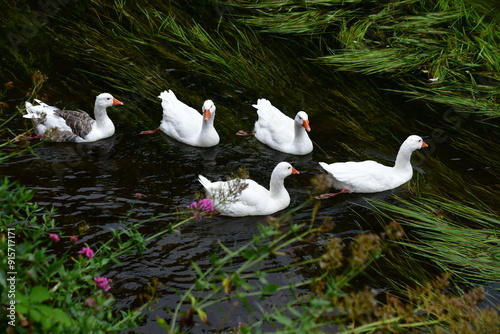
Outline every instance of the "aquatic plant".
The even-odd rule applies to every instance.
[[[33,38],[17,45],[17,53],[10,41],[0,43],[6,71],[23,83],[26,96],[105,88],[125,92],[131,113],[127,126],[160,118],[156,94],[167,87],[181,91],[196,105],[207,93],[231,96],[221,108],[226,114],[220,125],[229,134],[241,126],[250,97],[266,94],[286,100],[288,108],[306,105],[316,110],[319,126],[328,125],[328,144],[333,133],[334,145],[315,147],[315,154],[364,159],[373,157],[373,148],[381,153],[374,158],[385,160],[393,151],[392,143],[398,143],[403,133],[426,130],[435,148],[455,148],[494,178],[498,176],[498,145],[495,140],[498,109],[495,87],[498,77],[498,54],[491,49],[498,32],[493,29],[492,13],[480,2],[444,1],[431,5],[417,0],[374,2],[358,1],[230,1],[230,7],[214,2],[138,1],[99,1],[74,5],[37,26],[36,44]],[[170,332],[180,332],[199,319],[203,323],[215,322],[212,314],[223,314],[222,326],[243,332],[273,330],[277,332],[333,332],[357,333],[378,331],[415,332],[493,332],[500,326],[494,308],[476,308],[485,293],[476,286],[498,281],[497,218],[493,210],[474,203],[494,203],[499,191],[491,181],[457,174],[439,154],[418,155],[418,168],[425,167],[408,186],[409,194],[421,198],[376,204],[378,221],[369,232],[348,235],[336,233],[327,222],[320,224],[319,204],[314,207],[310,225],[294,223],[294,215],[270,219],[246,245],[220,245],[208,271],[193,263],[197,281],[188,291],[178,291],[181,300],[168,319],[158,320]],[[29,247],[26,254],[41,258],[53,268],[65,267],[68,256],[75,265],[101,269],[122,256],[116,245],[125,245],[140,255],[149,239],[140,233],[135,225],[111,232],[114,244],[90,244],[96,255],[92,258],[77,257],[81,244],[70,246],[64,233],[56,247],[47,236],[58,228],[52,226],[42,231],[25,228],[26,241],[35,233],[43,235],[32,244],[54,252],[45,254]],[[46,297],[69,288],[78,289],[78,312],[95,315],[97,326],[111,328],[105,310],[112,311],[112,299],[94,283],[95,270],[80,284],[34,286],[27,272],[23,303],[36,310],[69,309],[60,295],[54,301]],[[1,208],[17,221],[38,222],[45,208],[24,205],[31,192],[21,187],[0,186]],[[28,18],[38,13],[36,4],[18,2],[6,4],[1,28],[21,36]],[[433,103],[428,109],[421,103],[407,112],[390,103],[395,91],[413,99]],[[138,298],[142,304],[160,296],[154,278]],[[124,320],[113,328],[128,328],[140,323],[134,312],[120,310]],[[33,327],[60,326],[67,321],[48,317],[44,324],[31,319]],[[303,272],[304,282],[285,281],[288,273]],[[235,321],[232,311],[243,308],[252,316]],[[45,268],[38,262],[32,271],[45,279]],[[164,232],[171,232],[183,225],[183,219],[169,225]],[[270,277],[277,272],[285,273],[283,281],[273,282]],[[286,259],[286,265],[266,266],[277,258]],[[439,177],[430,190],[424,177]],[[2,128],[11,138],[16,135],[2,123]],[[20,114],[1,116],[4,123]],[[192,212],[185,212],[184,219],[193,219]],[[424,196],[441,195],[430,202]],[[170,213],[144,221],[153,222]],[[89,295],[90,288],[98,290],[96,295]],[[254,27],[264,27],[261,34]],[[14,145],[9,140],[2,147]]]
[[[423,198],[415,197],[408,199],[399,199],[397,205],[381,201],[371,201],[378,215],[385,221],[389,219],[401,224],[406,230],[407,239],[402,239],[395,241],[400,245],[405,257],[425,259],[428,264],[430,260],[436,268],[450,275],[452,281],[472,286],[480,282],[487,284],[498,281],[500,274],[498,263],[500,258],[499,239],[500,218],[497,212],[477,199],[459,203],[446,198],[440,198],[435,196]]]
[[[366,74],[383,74],[399,81],[402,88],[398,91],[415,98],[451,106],[461,112],[478,113],[489,119],[499,117],[497,103],[500,59],[496,47],[500,34],[496,28],[498,11],[493,1],[445,0],[430,4],[419,1],[387,1],[367,3],[361,0],[347,1],[332,0],[326,1],[305,1],[300,4],[283,1],[264,1],[252,3],[237,1],[227,2],[244,11],[236,15],[242,22],[260,28],[264,33],[296,36],[319,49],[314,59],[325,64],[331,64],[344,71],[355,71]]]
[[[156,320],[169,333],[179,333],[194,325],[198,320],[208,328],[226,328],[239,321],[236,333],[272,332],[277,333],[321,333],[335,331],[341,333],[372,333],[377,331],[406,332],[434,332],[467,333],[495,331],[500,325],[500,318],[493,308],[477,308],[484,298],[484,289],[476,288],[461,292],[453,292],[448,275],[431,274],[424,280],[412,281],[411,275],[392,290],[377,290],[373,278],[374,270],[381,261],[392,261],[403,248],[406,236],[401,225],[392,220],[380,234],[368,232],[345,239],[333,235],[334,225],[327,222],[319,225],[297,224],[290,220],[291,216],[285,215],[277,219],[269,218],[267,224],[259,225],[259,233],[246,244],[230,247],[219,243],[220,252],[211,256],[212,266],[204,271],[193,262],[197,281],[181,297],[176,308],[171,311],[171,318]],[[302,281],[276,284],[268,277],[275,272],[294,272],[298,271],[312,272],[310,278]],[[323,245],[320,256],[305,256],[300,254],[310,252],[309,241],[312,248],[323,235],[332,235]],[[276,257],[288,257],[287,266],[267,266],[263,264]],[[229,317],[233,313],[240,313],[242,308],[250,312],[249,320]],[[355,287],[355,282],[365,275],[373,279],[365,281],[365,287]],[[215,327],[212,318],[217,314],[227,321]],[[419,261],[412,257],[406,257],[410,265],[416,265]],[[283,251],[284,247],[294,245],[292,253]]]

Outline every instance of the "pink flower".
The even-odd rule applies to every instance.
[[[58,235],[59,234],[51,233],[53,234],[49,234],[49,238],[53,241],[55,242],[59,242],[60,238]]]
[[[105,291],[108,291],[110,288],[109,282],[110,284],[112,281],[112,279],[110,279],[103,277],[96,277],[93,279],[99,289],[101,289]]]
[[[193,210],[193,214],[196,220],[200,219],[204,216],[217,213],[217,212],[214,207],[213,202],[209,199],[203,199],[199,201],[191,203],[187,208]]]
[[[143,194],[139,193],[135,193],[134,196],[138,199],[142,199],[143,198]]]
[[[84,306],[90,307],[94,308],[96,306],[96,302],[94,298],[87,298],[84,303]]]
[[[70,240],[74,245],[78,240],[78,237],[74,236],[72,236],[71,235]]]
[[[87,247],[83,247],[78,253],[79,254],[81,254],[87,257],[88,258],[92,258],[94,255],[94,251],[91,249]]]

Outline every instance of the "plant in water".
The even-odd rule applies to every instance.
[[[443,198],[420,198],[416,197],[411,199],[399,199],[399,204],[390,204],[386,202],[378,201],[371,202],[382,220],[390,219],[408,228],[408,238],[395,241],[401,246],[403,256],[417,258],[432,264],[441,271],[451,275],[450,278],[453,282],[472,286],[480,282],[484,284],[499,282],[500,270],[498,263],[500,252],[498,245],[500,241],[499,234],[500,220],[496,211],[479,201],[460,203]],[[493,285],[492,289],[499,290],[498,286]]]
[[[334,65],[343,71],[355,71],[366,74],[388,75],[399,80],[401,87],[398,91],[419,99],[452,106],[459,112],[478,113],[489,118],[499,118],[497,103],[500,59],[496,48],[500,34],[497,28],[498,8],[493,1],[449,0],[427,3],[416,0],[406,1],[384,1],[367,3],[360,0],[346,2],[338,0],[320,1],[305,1],[300,4],[284,1],[264,0],[255,2],[226,1],[241,10],[234,17],[247,24],[260,28],[268,34],[288,35],[297,40],[305,40],[316,52],[315,59],[321,63]]]
[[[170,333],[179,333],[194,325],[197,319],[206,326],[218,330],[232,325],[235,333],[273,332],[278,333],[321,333],[334,331],[342,333],[405,332],[432,332],[469,333],[494,331],[500,327],[500,318],[493,308],[477,308],[484,299],[484,289],[474,288],[462,293],[451,288],[448,275],[434,274],[416,285],[409,278],[404,287],[393,291],[377,289],[372,285],[375,280],[368,280],[366,285],[360,287],[358,282],[362,277],[377,273],[372,269],[387,256],[397,256],[398,251],[394,249],[405,237],[402,226],[391,220],[382,233],[366,232],[347,239],[332,235],[334,225],[326,221],[318,226],[292,223],[290,215],[285,215],[280,218],[268,218],[267,224],[259,225],[259,233],[248,243],[231,247],[219,243],[221,251],[211,257],[212,266],[203,270],[194,262],[193,266],[197,274],[196,281],[181,297],[176,308],[171,311],[171,318],[156,321]],[[275,272],[314,272],[308,280],[273,283]],[[311,258],[309,249],[327,234],[332,236],[324,243],[322,255]],[[288,264],[282,267],[266,266],[274,257],[290,257]],[[230,315],[234,313],[241,314],[241,308],[250,313],[249,320],[238,318],[239,323]],[[292,244],[294,253],[284,252]],[[222,317],[223,323],[216,324],[214,320]],[[408,259],[415,266],[415,259]],[[265,307],[267,301],[273,306]]]

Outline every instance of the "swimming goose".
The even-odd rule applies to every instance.
[[[163,117],[160,126],[156,129],[143,131],[139,134],[152,134],[159,130],[161,130],[169,136],[181,142],[192,146],[203,147],[209,147],[217,145],[220,139],[218,134],[214,127],[215,112],[216,108],[212,100],[206,100],[203,105],[202,110],[203,115],[193,108],[178,100],[172,90],[162,92],[158,97],[162,100],[161,104],[163,108]]]
[[[333,187],[342,191],[330,194],[323,194],[316,197],[318,199],[322,199],[331,197],[341,193],[351,192],[356,193],[372,193],[379,192],[395,188],[409,181],[412,177],[413,171],[410,159],[413,151],[428,146],[421,137],[414,135],[410,135],[402,144],[397,155],[395,164],[392,168],[370,160],[359,162],[352,162],[354,161],[327,164],[323,162],[319,162],[322,168],[326,170],[333,178]]]
[[[115,128],[113,123],[107,114],[106,109],[111,106],[116,105],[123,105],[123,103],[115,98],[110,93],[102,93],[96,97],[94,110],[95,120],[90,117],[88,113],[80,110],[61,110],[56,107],[50,106],[40,100],[34,99],[39,104],[34,106],[29,102],[25,102],[27,114],[23,115],[24,118],[31,119],[34,125],[37,137],[56,142],[92,142],[112,136],[115,132]]]
[[[294,120],[284,114],[277,108],[272,105],[267,99],[259,99],[253,107],[257,109],[258,119],[255,124],[255,132],[250,134],[240,130],[237,135],[254,135],[258,140],[274,149],[285,153],[297,155],[305,155],[313,151],[313,145],[307,133],[311,130],[309,123],[307,112],[299,111],[296,115]]]
[[[280,162],[274,169],[271,175],[269,190],[250,179],[241,179],[239,178],[228,181],[222,181],[212,182],[203,176],[199,174],[199,181],[205,189],[206,196],[213,201],[215,209],[222,215],[237,217],[263,215],[270,215],[288,207],[290,203],[290,197],[284,185],[284,179],[291,174],[298,174],[300,173],[287,162]]]

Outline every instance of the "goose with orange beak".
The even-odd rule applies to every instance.
[[[416,135],[410,135],[402,144],[398,152],[395,163],[393,167],[383,165],[377,162],[369,160],[360,162],[353,162],[353,161],[328,164],[323,162],[319,162],[320,166],[331,175],[332,184],[334,188],[340,189],[340,192],[320,195],[315,197],[318,199],[328,198],[339,194],[348,192],[363,193],[371,193],[380,192],[396,188],[407,182],[412,178],[413,170],[410,159],[413,152],[418,149],[428,147],[428,144],[420,137]]]
[[[313,148],[312,142],[308,135],[311,130],[307,113],[303,111],[299,111],[293,119],[285,115],[277,108],[272,105],[271,102],[265,99],[259,99],[253,107],[257,109],[258,119],[255,124],[255,132],[249,134],[243,131],[239,131],[237,135],[254,135],[261,142],[276,150],[289,154],[300,155],[304,155],[312,152]]]
[[[173,91],[169,90],[161,93],[158,97],[162,100],[161,104],[163,109],[163,117],[160,126],[156,129],[143,131],[139,134],[152,134],[160,130],[178,141],[192,146],[201,147],[211,147],[217,145],[220,140],[219,136],[214,126],[215,112],[216,108],[212,100],[206,100],[203,105],[201,114],[193,108],[178,100]]]
[[[226,181],[211,182],[205,177],[199,174],[199,181],[204,187],[207,198],[211,199],[216,210],[222,215],[236,217],[266,215],[270,215],[275,213],[288,207],[290,203],[290,196],[284,185],[284,179],[290,175],[300,173],[287,162],[280,162],[274,169],[271,175],[269,190],[250,179],[243,179],[239,178]]]
[[[27,112],[23,117],[32,120],[38,137],[48,141],[61,142],[92,142],[112,136],[115,132],[115,126],[107,114],[107,108],[116,105],[123,105],[123,103],[115,98],[110,93],[102,93],[96,97],[94,109],[95,120],[86,111],[61,109],[47,104],[39,100],[35,99],[38,105],[34,105],[29,102],[25,103]]]

